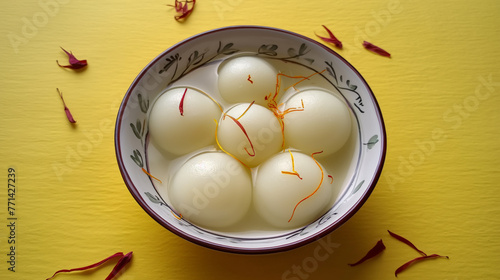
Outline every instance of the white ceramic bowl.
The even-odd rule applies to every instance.
[[[238,253],[266,253],[284,251],[298,247],[318,239],[333,231],[349,219],[363,204],[373,190],[382,170],[386,152],[386,134],[382,116],[373,92],[358,71],[333,50],[314,40],[292,32],[274,28],[257,26],[233,26],[208,31],[189,38],[169,48],[149,63],[139,74],[126,93],[118,113],[115,132],[115,145],[118,164],[125,183],[134,198],[150,216],[167,229],[181,237],[200,245],[219,250]],[[193,224],[184,219],[178,219],[167,199],[162,198],[158,189],[158,182],[143,171],[150,169],[147,151],[149,142],[148,129],[148,115],[155,100],[167,87],[182,83],[210,92],[216,84],[216,72],[210,75],[195,75],[206,67],[212,67],[230,56],[249,54],[281,62],[292,63],[313,71],[319,72],[326,69],[320,76],[331,86],[350,108],[353,118],[355,139],[350,151],[349,158],[339,169],[343,172],[340,184],[338,198],[322,216],[303,227],[287,230],[264,232],[224,232],[209,230]]]

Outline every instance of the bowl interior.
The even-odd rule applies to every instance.
[[[157,57],[145,67],[131,85],[124,98],[117,116],[115,135],[116,154],[121,173],[130,192],[147,213],[167,229],[188,240],[207,247],[230,252],[249,253],[266,253],[291,249],[315,240],[327,234],[348,220],[364,203],[373,189],[379,177],[384,162],[386,149],[386,136],[382,116],[376,100],[371,90],[363,78],[350,64],[329,48],[309,38],[287,31],[268,27],[248,26],[233,26],[209,31],[189,38],[173,46]],[[322,81],[350,107],[353,121],[354,139],[348,152],[349,160],[344,167],[338,198],[328,211],[315,221],[302,228],[267,233],[247,231],[219,232],[205,229],[192,224],[184,219],[179,219],[156,185],[155,179],[143,172],[149,170],[151,161],[156,161],[155,157],[149,157],[148,114],[156,98],[167,88],[177,86],[191,86],[213,94],[213,98],[218,99],[215,80],[217,67],[223,60],[238,55],[254,55],[280,63],[291,64],[315,72],[321,72]]]

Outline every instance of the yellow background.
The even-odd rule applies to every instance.
[[[450,259],[431,260],[417,264],[399,275],[398,279],[500,279],[500,196],[499,191],[500,171],[500,105],[500,1],[434,1],[382,0],[366,2],[321,0],[303,1],[198,0],[195,10],[187,22],[179,23],[173,19],[172,1],[23,0],[1,2],[0,49],[0,165],[2,182],[0,192],[0,279],[45,279],[59,269],[88,265],[119,251],[134,251],[133,260],[118,280],[169,279],[393,279],[396,267],[419,255],[387,234],[388,229],[405,236],[426,252],[448,255]],[[152,220],[133,199],[121,179],[114,155],[114,122],[121,99],[134,78],[147,63],[168,47],[192,35],[214,28],[240,24],[264,25],[287,29],[315,39],[315,33],[326,35],[321,25],[326,24],[344,44],[344,49],[337,51],[358,69],[373,89],[385,118],[388,137],[387,159],[380,181],[368,201],[352,219],[322,240],[337,244],[333,252],[320,260],[314,258],[319,241],[289,252],[259,256],[234,255],[206,249],[181,239]],[[7,170],[10,166],[16,168],[16,272],[8,272]],[[89,68],[78,72],[57,67],[55,60],[68,61],[59,46],[72,50],[78,59],[88,59]],[[357,267],[346,265],[362,257],[381,238],[388,247],[383,254]],[[55,279],[104,279],[115,263],[91,272],[60,275]],[[360,45],[365,39],[391,52],[393,59],[373,55]],[[67,104],[78,123],[74,128],[67,121],[55,87],[62,89]]]

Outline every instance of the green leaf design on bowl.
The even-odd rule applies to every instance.
[[[164,204],[160,198],[156,195],[155,196],[152,194],[148,192],[143,193],[147,196],[150,201],[156,204],[163,205],[164,205]]]
[[[366,181],[364,180],[362,181],[353,189],[352,194],[355,194],[358,190],[359,192],[359,190],[364,183]]]
[[[378,135],[374,135],[367,141],[369,142],[363,144],[366,145],[368,149],[372,149],[376,143],[377,144],[379,142]]]

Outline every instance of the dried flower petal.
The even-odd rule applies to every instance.
[[[316,34],[316,36],[317,36],[323,40],[323,41],[334,44],[337,47],[341,49],[343,48],[341,41],[337,39],[331,31],[324,25],[322,25],[328,33],[329,35],[329,37],[323,37]]]
[[[57,88],[57,90],[62,101],[64,106],[64,110],[66,114],[67,118],[68,119],[70,123],[76,123],[76,121],[73,117],[70,111],[66,105],[64,100],[62,92]]]
[[[82,271],[94,268],[99,266],[103,264],[109,260],[114,258],[116,257],[120,257],[120,258],[115,266],[106,279],[106,280],[110,280],[120,272],[131,259],[132,257],[132,252],[130,252],[124,255],[122,252],[118,252],[96,263],[83,267],[76,268],[72,269],[64,269],[56,271],[52,276],[46,279],[47,280],[51,279],[60,273],[78,271]]]
[[[389,234],[393,237],[402,242],[406,244],[417,251],[418,252],[423,256],[427,256],[427,254],[420,250],[411,242],[405,238],[388,230]]]
[[[382,56],[389,57],[391,57],[391,54],[386,51],[385,50],[366,41],[365,42],[364,40],[363,45],[366,49],[378,54]]]
[[[87,66],[87,60],[78,60],[72,53],[67,51],[63,48],[61,46],[61,48],[68,56],[70,65],[60,65],[57,59],[56,61],[59,66],[64,68],[79,69],[84,67]]]
[[[178,21],[182,21],[186,19],[193,11],[194,7],[196,3],[196,0],[184,0],[178,1],[180,0],[175,0],[175,4],[173,5],[166,5],[169,6],[174,7],[177,14],[174,18]]]
[[[384,248],[386,248],[382,241],[382,239],[380,239],[376,244],[365,256],[355,263],[349,264],[351,266],[355,266],[360,264],[367,260],[372,258],[376,256],[386,249]]]
[[[113,269],[110,273],[105,280],[112,280],[130,261],[132,258],[132,252],[129,252],[119,259],[119,260]]]
[[[432,255],[427,255],[419,257],[418,257],[407,262],[398,268],[395,272],[395,276],[397,277],[397,275],[405,270],[410,266],[416,262],[428,259],[443,258],[449,259],[449,257],[447,256],[443,256],[436,254],[430,254]]]

